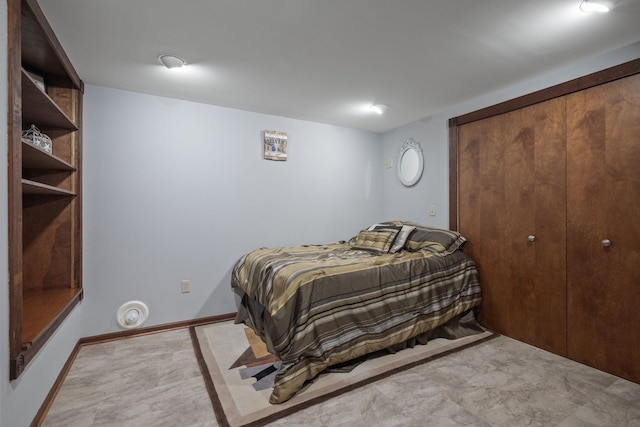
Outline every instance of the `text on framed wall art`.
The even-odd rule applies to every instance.
[[[268,160],[283,161],[287,161],[288,143],[288,136],[286,132],[268,130],[264,130],[264,158]]]

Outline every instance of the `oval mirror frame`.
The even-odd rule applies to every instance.
[[[411,138],[408,138],[403,145],[398,156],[398,162],[397,173],[401,183],[405,186],[410,187],[416,184],[420,179],[422,175],[424,166],[423,154],[419,144]]]

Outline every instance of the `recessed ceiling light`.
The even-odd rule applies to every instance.
[[[187,65],[186,61],[182,58],[172,55],[160,55],[158,58],[159,62],[164,65],[167,69],[181,68]]]
[[[583,0],[580,5],[580,10],[584,12],[596,12],[600,13],[609,12],[610,8],[608,3],[602,1],[590,0]]]
[[[370,106],[370,111],[371,111],[377,114],[382,114],[387,110],[389,106],[384,104],[374,104]]]

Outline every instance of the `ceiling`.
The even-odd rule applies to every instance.
[[[578,0],[170,0],[38,0],[74,66],[85,83],[378,132],[383,132],[431,115],[469,100],[577,61],[640,41],[640,0],[613,0],[616,6],[607,14],[580,13]],[[166,53],[181,56],[190,64],[181,72],[168,71],[156,59]],[[365,110],[374,102],[390,105],[382,117]]]

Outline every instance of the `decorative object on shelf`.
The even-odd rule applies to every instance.
[[[403,185],[409,187],[415,185],[420,179],[423,172],[424,161],[422,151],[418,142],[414,141],[412,138],[408,138],[403,145],[400,151],[397,171],[399,179]]]
[[[268,130],[264,130],[264,158],[268,160],[283,161],[287,161],[288,141],[288,136],[286,132]]]
[[[22,131],[22,138],[30,143],[35,146],[45,151],[50,154],[52,153],[52,141],[50,137],[40,131],[35,125],[31,125],[30,129]]]
[[[44,77],[41,76],[32,72],[27,72],[31,78],[40,89],[44,92],[46,92],[46,86]]]

